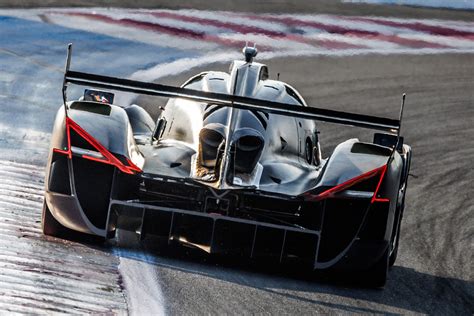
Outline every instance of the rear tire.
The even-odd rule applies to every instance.
[[[396,238],[394,247],[391,254],[389,258],[389,267],[392,267],[396,261],[398,253],[399,244],[399,240],[401,224],[401,217],[399,220],[398,226],[399,224],[397,234],[395,238]]]
[[[371,269],[367,271],[366,275],[365,284],[370,287],[379,288],[383,287],[386,283],[388,273],[389,263],[389,246],[379,260]]]
[[[405,190],[400,207],[399,206],[397,221],[393,224],[396,225],[394,224],[398,225],[393,228],[396,229],[395,243],[393,246],[393,250],[391,250],[391,252],[389,260],[389,267],[392,267],[395,263],[397,258],[399,245],[399,242],[401,227],[405,204],[405,198],[406,194],[405,194],[407,187],[407,181],[406,180],[405,185]]]
[[[410,169],[411,159],[411,152],[408,158],[409,158],[407,162],[408,164],[406,173],[405,184],[402,201],[399,209],[397,222],[395,222],[399,225],[395,228],[397,229],[395,239],[395,243],[391,252],[389,259],[389,267],[392,267],[395,263],[397,258],[399,246],[399,242],[402,220],[404,212],[405,202],[406,192],[408,184],[408,173]]]

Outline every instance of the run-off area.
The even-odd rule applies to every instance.
[[[66,313],[71,314],[102,314],[107,313],[126,314],[127,308],[120,275],[118,271],[119,258],[110,253],[107,248],[96,248],[86,244],[74,243],[44,236],[41,231],[41,213],[43,205],[44,179],[43,167],[0,160],[0,313],[11,312],[34,314]]]

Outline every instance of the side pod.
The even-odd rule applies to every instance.
[[[45,197],[47,209],[58,223],[67,228],[84,233],[102,236],[107,236],[106,224],[108,216],[109,203],[113,189],[114,182],[119,188],[123,182],[133,188],[126,176],[130,177],[142,171],[133,161],[131,153],[135,150],[128,119],[124,110],[115,106],[93,102],[79,101],[70,104],[69,116],[65,117],[64,112],[59,110],[57,115],[52,137],[51,150],[46,175],[46,192]]]

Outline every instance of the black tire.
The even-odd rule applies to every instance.
[[[391,252],[389,260],[389,267],[392,267],[395,263],[397,258],[399,245],[399,242],[401,227],[405,204],[405,198],[406,194],[404,193],[402,200],[402,202],[398,211],[398,216],[397,221],[393,224],[398,224],[393,228],[397,229],[395,239],[395,243],[393,246],[393,250],[391,250]],[[407,188],[408,183],[407,179],[405,183],[405,193]]]
[[[389,267],[392,267],[395,263],[398,255],[399,243],[400,234],[403,215],[404,213],[405,201],[406,193],[408,185],[408,178],[411,162],[411,153],[408,161],[407,172],[407,174],[405,180],[405,184],[404,193],[398,214],[398,218],[396,224],[399,224],[396,228],[397,230],[395,238],[395,243],[391,252],[389,259]]]
[[[103,243],[106,239],[102,237],[87,234],[75,231],[65,227],[54,218],[49,209],[45,201],[43,205],[42,218],[42,230],[45,235],[73,241],[83,242],[93,244],[99,244]]]
[[[365,285],[369,287],[378,288],[384,287],[386,283],[388,273],[389,261],[389,246],[379,260],[371,269],[367,271],[365,281]]]
[[[401,216],[400,219],[398,221],[398,230],[395,239],[395,243],[392,251],[389,258],[389,267],[392,267],[395,263],[397,258],[399,245],[399,240],[401,225]]]

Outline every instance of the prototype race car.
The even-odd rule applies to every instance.
[[[229,73],[209,71],[193,76],[180,87],[175,87],[80,72],[70,71],[71,49],[69,45],[63,88],[64,105],[58,110],[54,126],[46,175],[46,188],[42,224],[44,234],[69,239],[76,231],[112,239],[117,229],[136,231],[141,237],[151,234],[208,252],[257,258],[268,257],[284,263],[296,261],[313,269],[350,269],[362,272],[368,285],[379,287],[385,284],[389,266],[395,263],[412,150],[400,136],[404,97],[398,120],[310,107],[293,87],[283,82],[269,79],[267,66],[253,61],[257,51],[255,47],[244,47],[245,60],[232,62]],[[338,145],[329,157],[322,159],[316,121],[321,121],[385,131],[374,135],[373,142],[362,142],[357,139],[350,139]],[[156,121],[139,105],[115,105],[113,92],[88,89],[78,101],[67,101],[66,88],[70,84],[170,98]]]

